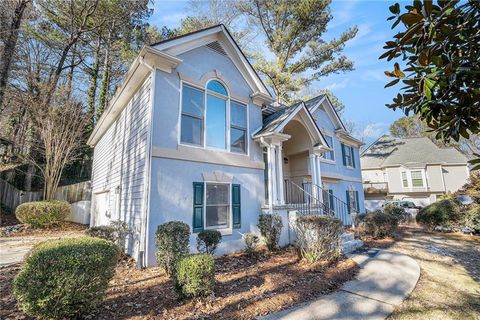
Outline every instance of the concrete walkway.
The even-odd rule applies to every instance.
[[[260,318],[265,320],[282,319],[308,320],[313,319],[342,319],[346,320],[369,319],[385,319],[413,290],[420,276],[420,268],[416,261],[410,257],[397,252],[377,249],[359,251],[350,257],[362,267],[356,279],[348,282],[339,290],[331,294],[321,297],[317,300],[307,303],[276,313]]]

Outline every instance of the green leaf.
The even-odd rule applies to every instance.
[[[400,7],[399,3],[395,3],[395,4],[390,6],[389,9],[391,13],[395,14],[399,14],[400,12]]]
[[[400,79],[396,79],[392,81],[387,84],[386,84],[384,88],[387,88],[392,86],[396,84],[400,81]]]

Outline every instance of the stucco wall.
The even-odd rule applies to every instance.
[[[466,166],[462,165],[463,166],[443,166],[444,179],[447,192],[454,192],[461,188],[467,181],[469,177],[469,173]]]
[[[388,182],[386,178],[387,178],[383,170],[379,169],[363,169],[362,172],[362,180],[366,182],[373,182],[371,183],[378,182]]]
[[[233,229],[233,234],[223,236],[222,242],[218,249],[219,254],[243,249],[243,241],[240,233],[253,232],[258,231],[256,226],[263,202],[264,189],[263,178],[263,170],[257,169],[249,169],[236,167],[197,163],[193,162],[158,158],[154,157],[152,161],[151,193],[148,238],[147,259],[147,266],[155,265],[155,231],[160,224],[173,220],[180,220],[192,226],[193,212],[193,182],[203,182],[202,173],[211,173],[217,170],[234,178],[232,183],[241,185],[241,229]],[[191,248],[194,249],[196,245],[196,234],[191,236]]]

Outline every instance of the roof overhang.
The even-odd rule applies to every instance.
[[[182,60],[151,47],[143,47],[135,60],[134,60],[125,76],[122,84],[110,101],[108,108],[104,112],[98,121],[92,133],[87,142],[91,146],[95,146],[108,129],[118,117],[127,105],[130,98],[143,83],[145,79],[154,69],[158,69],[170,73]]]

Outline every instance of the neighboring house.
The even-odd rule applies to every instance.
[[[334,214],[347,225],[351,225],[351,213],[364,211],[358,147],[362,144],[348,134],[327,97],[323,96],[288,107],[272,107],[274,99],[223,25],[219,25],[143,48],[131,66],[122,85],[112,99],[109,107],[99,120],[88,142],[94,149],[92,184],[92,206],[91,225],[101,225],[119,219],[128,223],[134,231],[128,242],[128,250],[141,266],[155,265],[155,233],[159,224],[179,219],[192,227],[191,245],[194,249],[196,233],[204,229],[217,229],[224,235],[218,250],[221,254],[243,249],[242,233],[257,232],[258,215],[262,212],[277,212],[284,215],[288,212]]]
[[[449,192],[457,191],[466,183],[469,176],[468,160],[462,153],[453,148],[444,149],[437,146],[429,139],[425,137],[401,139],[389,136],[383,136],[362,153],[361,158],[362,176],[365,195],[365,206],[368,211],[378,210],[386,200],[404,200],[413,201],[416,205],[425,206],[436,201],[438,197]]]

